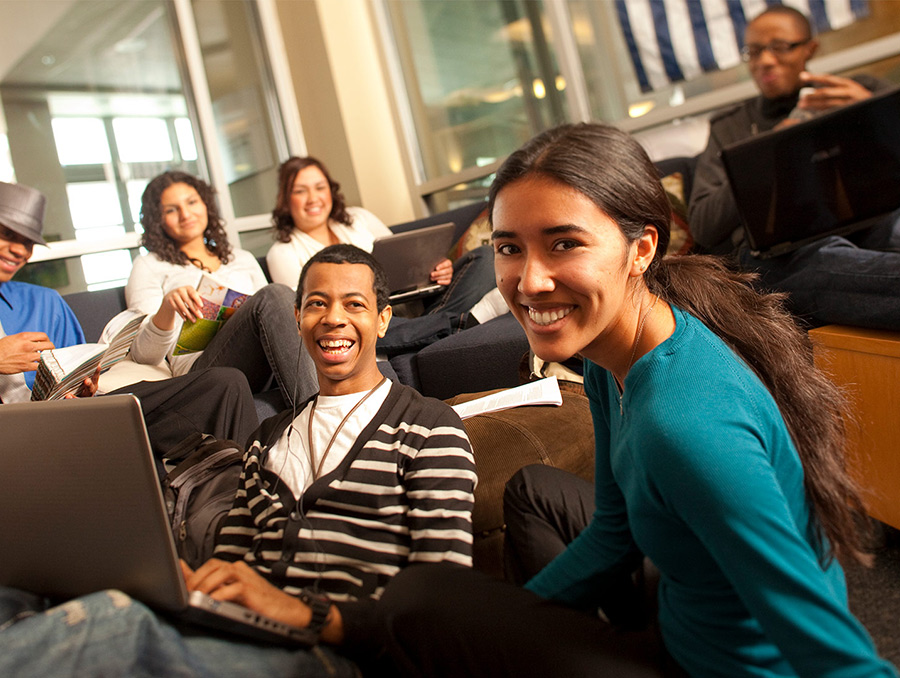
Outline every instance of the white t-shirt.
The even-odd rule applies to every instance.
[[[302,267],[313,255],[325,247],[321,242],[296,228],[291,233],[290,239],[287,243],[279,242],[272,245],[265,257],[272,282],[285,284],[295,291]],[[331,221],[329,227],[339,242],[356,246],[371,253],[375,239],[393,235],[390,230],[378,217],[361,207],[350,207],[346,209],[353,218],[353,223],[349,225]]]
[[[152,315],[156,313],[165,295],[176,288],[184,286],[197,286],[203,273],[200,269],[192,265],[173,264],[161,260],[157,255],[151,253],[139,257],[135,260],[125,291],[128,307]],[[131,358],[138,363],[155,365],[167,358],[172,375],[177,376],[187,373],[201,352],[180,356],[172,355],[183,321],[176,316],[175,326],[171,331],[160,330],[148,319],[136,337],[131,350]],[[211,275],[224,284],[235,290],[252,294],[266,285],[267,281],[256,259],[250,252],[234,248],[232,261],[222,265]]]
[[[313,483],[309,446],[307,442],[309,421],[312,403],[309,403],[294,419],[279,439],[269,450],[265,465],[267,469],[277,474],[288,487],[296,499]],[[391,381],[385,379],[366,401],[355,411],[340,430],[324,461],[320,477],[329,473],[338,467],[386,399],[391,387]],[[367,395],[368,391],[340,396],[317,396],[312,432],[314,441],[315,463],[317,467],[342,419]]]

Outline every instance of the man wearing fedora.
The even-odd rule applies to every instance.
[[[0,182],[0,400],[5,403],[27,400],[31,397],[30,389],[33,383],[40,351],[58,346],[67,346],[85,342],[83,332],[74,314],[55,290],[20,282],[11,282],[13,277],[28,261],[32,255],[35,244],[46,245],[41,235],[45,206],[45,197],[38,191],[25,185]]]
[[[35,245],[46,245],[42,233],[46,201],[42,193],[26,185],[0,182],[0,403],[29,401],[41,350],[84,343],[83,331],[73,312],[56,291],[33,284],[12,281],[13,276],[31,259]],[[235,440],[243,444],[259,423],[249,387],[243,374],[234,368],[210,368],[176,378],[132,384],[112,393],[132,393],[140,399],[152,445],[159,456],[192,433],[199,432]],[[91,396],[96,386],[87,382],[80,395]]]

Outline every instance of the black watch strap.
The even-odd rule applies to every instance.
[[[329,599],[308,589],[303,589],[300,593],[299,597],[302,602],[310,607],[312,616],[307,629],[319,637],[328,619],[331,603]]]

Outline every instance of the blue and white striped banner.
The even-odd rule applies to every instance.
[[[868,14],[868,0],[785,0],[782,4],[777,0],[615,0],[619,20],[642,91],[657,90],[675,82],[690,80],[706,72],[731,68],[741,63],[740,51],[747,22],[773,3],[789,5],[808,15],[817,32],[841,28]]]

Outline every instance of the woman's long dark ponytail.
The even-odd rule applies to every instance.
[[[490,213],[500,189],[527,175],[542,175],[582,192],[618,224],[629,244],[642,235],[647,225],[654,225],[659,233],[657,252],[643,278],[649,292],[697,317],[738,354],[765,384],[779,408],[798,451],[804,470],[805,491],[811,506],[811,520],[825,562],[835,555],[846,555],[867,563],[863,536],[857,517],[864,512],[858,489],[844,468],[846,436],[843,414],[847,408],[842,392],[814,366],[812,347],[807,335],[785,309],[783,295],[759,292],[754,287],[755,274],[737,272],[721,258],[699,255],[664,256],[669,239],[670,206],[655,166],[638,143],[625,132],[603,124],[585,123],[559,126],[539,135],[509,157],[499,170],[490,190]]]

